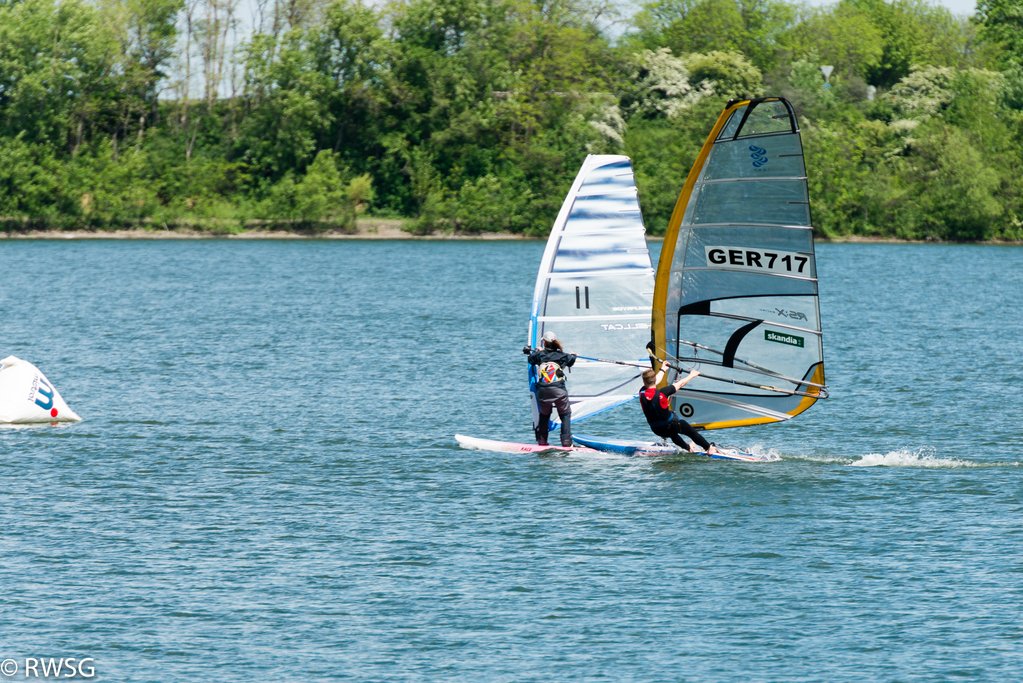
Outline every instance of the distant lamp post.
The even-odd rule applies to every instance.
[[[832,72],[834,68],[832,65],[824,65],[819,67],[820,70],[824,76],[825,80],[825,86],[826,88],[830,87],[829,79]]]

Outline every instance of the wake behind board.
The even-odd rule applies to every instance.
[[[539,453],[552,451],[573,452],[593,453],[598,451],[585,447],[564,447],[556,445],[543,445],[497,441],[472,437],[456,434],[455,437],[458,443],[464,448],[506,453]]]
[[[573,435],[574,441],[584,446],[597,450],[621,454],[630,457],[655,457],[683,453],[688,453],[672,443],[647,442],[635,440],[619,440],[577,435]],[[781,460],[778,455],[758,455],[740,449],[718,446],[719,454],[709,454],[701,452],[695,453],[714,459],[731,460],[753,462],[771,462]]]

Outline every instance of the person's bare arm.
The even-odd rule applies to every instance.
[[[660,369],[657,374],[655,378],[655,382],[654,386],[658,386],[663,379],[666,371],[670,366],[667,360],[662,362]]]
[[[673,385],[677,391],[678,390],[700,374],[697,370],[691,370],[687,376],[679,378]]]

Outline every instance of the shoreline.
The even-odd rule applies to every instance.
[[[244,240],[360,240],[467,241],[526,241],[546,239],[508,233],[471,235],[434,234],[426,235],[415,235],[400,231],[393,234],[384,234],[376,232],[357,232],[351,233],[329,232],[314,234],[280,231],[248,231],[241,233],[213,234],[208,232],[179,230],[173,231],[119,230],[115,231],[35,231],[20,233],[0,233],[0,240],[39,239],[62,240],[134,240],[204,240],[209,239]]]
[[[890,237],[884,237],[851,235],[837,238],[819,237],[814,238],[814,244],[823,244],[832,243],[836,244],[851,243],[874,244],[922,244],[945,245],[951,244],[964,245],[993,246],[1023,246],[1023,240],[1001,240],[997,239],[991,240],[963,241],[921,240],[905,239]]]
[[[72,230],[53,230],[0,231],[0,241],[25,239],[80,240],[107,239],[114,240],[181,239],[276,240],[400,240],[423,241],[535,241],[546,240],[546,236],[528,236],[510,233],[491,233],[469,234],[434,233],[426,235],[417,235],[401,230],[406,221],[399,219],[362,219],[352,232],[330,231],[316,234],[278,230],[251,229],[240,232],[215,233],[207,231],[183,229],[127,229],[106,231]],[[972,242],[949,242],[933,240],[913,240],[885,237],[852,235],[838,238],[814,237],[814,243],[821,244],[859,243],[864,244],[971,244],[989,246],[1022,246],[1023,240],[988,240]],[[647,235],[647,241],[663,241],[663,236]]]
[[[140,228],[113,230],[33,230],[0,232],[0,240],[33,239],[73,240],[78,239],[141,239],[212,239],[259,240],[266,239],[385,240],[525,240],[540,239],[511,233],[485,233],[477,235],[461,235],[438,233],[427,235],[415,235],[400,229],[407,222],[400,219],[371,219],[359,219],[355,231],[328,230],[320,233],[268,230],[257,228],[236,232],[216,232],[188,229],[154,229]]]

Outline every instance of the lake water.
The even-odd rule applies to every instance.
[[[826,367],[831,397],[788,423],[715,433],[715,440],[779,453],[780,463],[725,463],[688,455],[667,459],[499,454],[459,449],[454,433],[529,442],[531,433],[522,348],[542,242],[184,241],[10,241],[0,244],[0,351],[37,363],[84,421],[73,426],[0,429],[0,658],[13,658],[24,681],[25,658],[92,658],[96,681],[822,681],[1017,681],[1023,668],[1023,399],[1023,247],[818,244]],[[587,432],[635,438],[646,434],[639,407],[631,404],[584,424]]]

